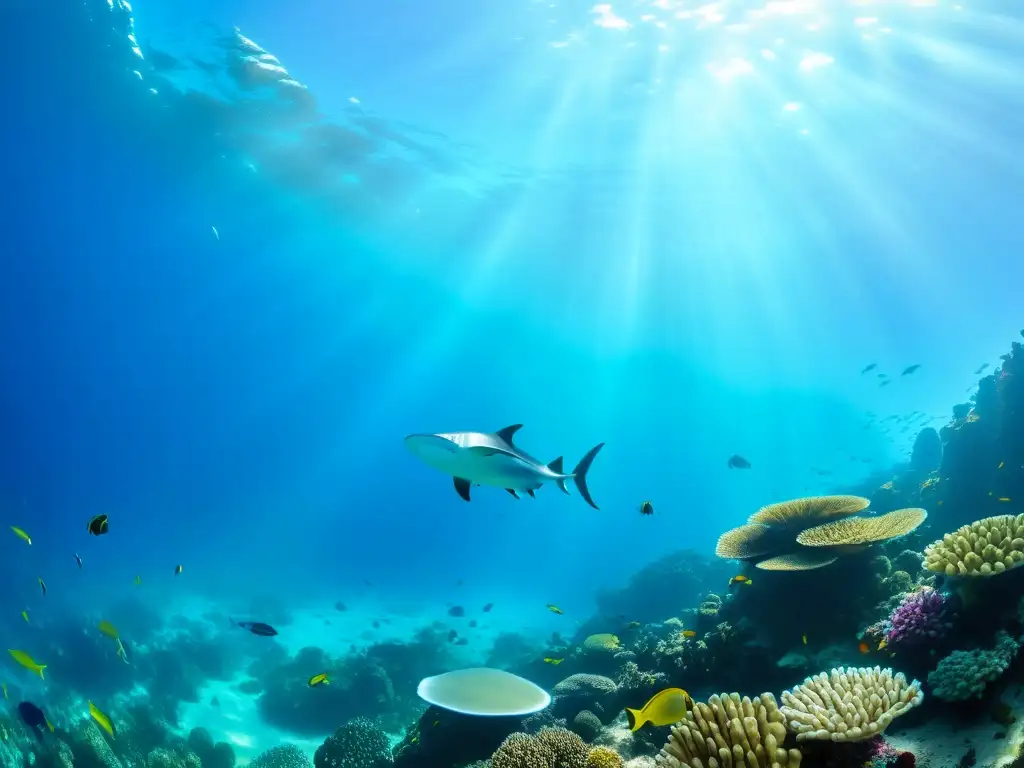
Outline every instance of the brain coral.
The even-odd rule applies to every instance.
[[[797,734],[797,741],[807,740],[856,741],[870,738],[884,731],[893,720],[921,703],[923,697],[918,680],[908,684],[902,672],[894,675],[891,669],[876,668],[835,668],[828,676],[824,673],[806,679],[803,684],[783,693],[781,711],[787,721],[789,729]]]
[[[315,768],[385,768],[394,764],[389,741],[385,733],[370,720],[361,717],[351,720],[336,730],[316,751],[314,758]]]
[[[983,519],[962,527],[926,547],[924,565],[929,570],[949,576],[993,576],[1024,564],[1024,515],[1002,515]]]
[[[553,691],[554,695],[565,697],[569,696],[600,695],[614,693],[616,689],[616,683],[610,678],[599,675],[580,673],[569,676],[554,686]]]
[[[249,768],[311,768],[311,763],[298,747],[290,744],[278,746],[266,751],[249,763]]]
[[[515,733],[506,738],[491,758],[492,768],[587,768],[588,747],[579,736],[561,728],[544,728],[534,736],[523,733]]]
[[[619,639],[616,635],[607,633],[592,634],[586,638],[582,645],[583,650],[587,652],[595,652],[602,653],[619,651],[621,647]]]
[[[932,687],[932,692],[937,698],[947,701],[959,701],[981,696],[987,684],[999,678],[1005,671],[1017,654],[1020,646],[1017,640],[1003,631],[997,635],[996,647],[992,649],[977,649],[969,651],[955,651],[940,661],[936,669],[929,674],[928,682]]]
[[[709,766],[741,766],[745,768],[798,768],[803,754],[797,749],[786,750],[781,747],[786,735],[784,720],[771,693],[766,693],[752,700],[735,693],[711,696],[707,703],[696,703],[683,720],[672,727],[669,740],[655,759],[656,765],[666,768],[705,768]]]
[[[593,741],[601,732],[603,725],[600,719],[592,712],[588,710],[583,710],[574,717],[572,724],[572,730],[582,738],[587,741]]]

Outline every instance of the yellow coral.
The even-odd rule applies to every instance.
[[[589,750],[587,758],[587,768],[623,768],[624,764],[624,760],[619,753],[606,747],[595,747]]]
[[[724,533],[719,537],[716,547],[716,555],[723,558],[734,559],[748,559],[770,554],[777,550],[770,530],[767,526],[756,524],[745,524]]]
[[[902,673],[893,674],[893,669],[870,668],[839,668],[806,679],[803,684],[783,693],[781,713],[788,723],[789,729],[797,734],[797,740],[829,740],[837,742],[865,740],[883,732],[894,719],[920,704],[923,699],[919,681],[908,682]]]
[[[607,633],[592,634],[584,639],[582,646],[584,650],[590,652],[609,652],[621,650],[620,640],[616,635]]]
[[[835,555],[827,552],[801,551],[778,556],[764,560],[756,564],[757,569],[773,571],[800,571],[811,570],[831,565],[839,558]]]
[[[796,749],[786,750],[781,746],[787,734],[783,717],[772,694],[766,693],[752,700],[737,693],[712,695],[706,703],[696,703],[687,713],[685,718],[672,727],[669,740],[655,759],[656,765],[665,768],[704,768],[711,766],[754,768],[799,768],[803,753]]]
[[[962,527],[926,547],[924,553],[924,565],[929,570],[949,576],[994,576],[1024,564],[1024,515],[1002,515],[983,519]]]
[[[847,551],[853,548],[863,548],[872,544],[900,537],[911,532],[921,525],[927,517],[927,511],[919,508],[907,508],[872,517],[856,517],[837,520],[802,531],[795,539],[802,546],[817,547],[842,548]]]
[[[767,505],[751,516],[747,522],[771,525],[802,525],[858,513],[869,507],[869,500],[860,496],[836,495],[808,497]]]

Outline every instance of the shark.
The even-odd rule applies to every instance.
[[[453,477],[456,492],[466,501],[470,501],[470,490],[473,485],[503,488],[517,499],[521,491],[532,497],[545,482],[553,482],[567,495],[566,481],[572,479],[583,499],[594,509],[599,509],[591,497],[585,478],[594,459],[605,443],[600,443],[587,452],[571,473],[564,473],[562,456],[546,464],[533,457],[514,444],[513,438],[523,424],[514,424],[492,433],[471,431],[427,434],[410,434],[405,439],[405,445],[414,455],[429,466]]]

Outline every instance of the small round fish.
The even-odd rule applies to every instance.
[[[87,529],[90,535],[97,536],[108,534],[108,516],[105,514],[101,514],[92,518],[87,525]]]
[[[324,685],[329,684],[328,674],[325,672],[315,675],[308,680],[308,686],[312,688],[320,685]]]
[[[551,703],[551,695],[530,681],[499,669],[480,667],[458,670],[426,678],[419,683],[416,693],[427,703],[462,714],[477,716],[523,716],[543,710]]]

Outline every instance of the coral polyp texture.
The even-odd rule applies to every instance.
[[[982,577],[994,576],[1024,564],[1024,516],[1001,515],[982,519],[960,528],[925,548],[924,563],[928,570],[949,576]]]
[[[769,571],[801,571],[812,570],[830,565],[838,560],[838,556],[826,552],[804,551],[799,551],[770,558],[757,563],[756,568]]]
[[[895,719],[921,703],[923,696],[918,680],[908,683],[904,675],[877,666],[873,668],[839,668],[807,678],[803,684],[783,693],[781,710],[790,730],[796,733],[797,740],[861,741],[882,733]]]
[[[867,517],[856,517],[837,520],[802,531],[795,539],[802,546],[815,547],[863,547],[903,536],[911,532],[921,525],[927,517],[927,511],[919,508],[908,508],[893,511],[882,515]]]
[[[846,495],[808,497],[771,504],[761,508],[749,518],[748,522],[770,525],[787,525],[808,526],[818,522],[861,512],[869,506],[869,500],[863,497]]]
[[[950,599],[949,595],[929,587],[924,587],[905,595],[889,617],[889,629],[886,634],[886,641],[892,648],[927,644],[936,640],[945,634],[952,628]]]
[[[784,719],[772,694],[766,693],[754,699],[740,697],[738,693],[724,693],[711,696],[707,703],[696,703],[681,721],[672,727],[669,739],[655,759],[655,765],[667,768],[716,768],[796,768],[801,764],[802,753],[796,749],[787,750],[782,747],[786,734]]]
[[[947,701],[961,701],[977,697],[981,697],[987,685],[1001,677],[1017,655],[1021,644],[1006,632],[1001,632],[997,635],[995,648],[989,649],[975,649],[968,651],[959,650],[942,659],[935,670],[928,675],[928,681],[933,693],[937,698]]]

